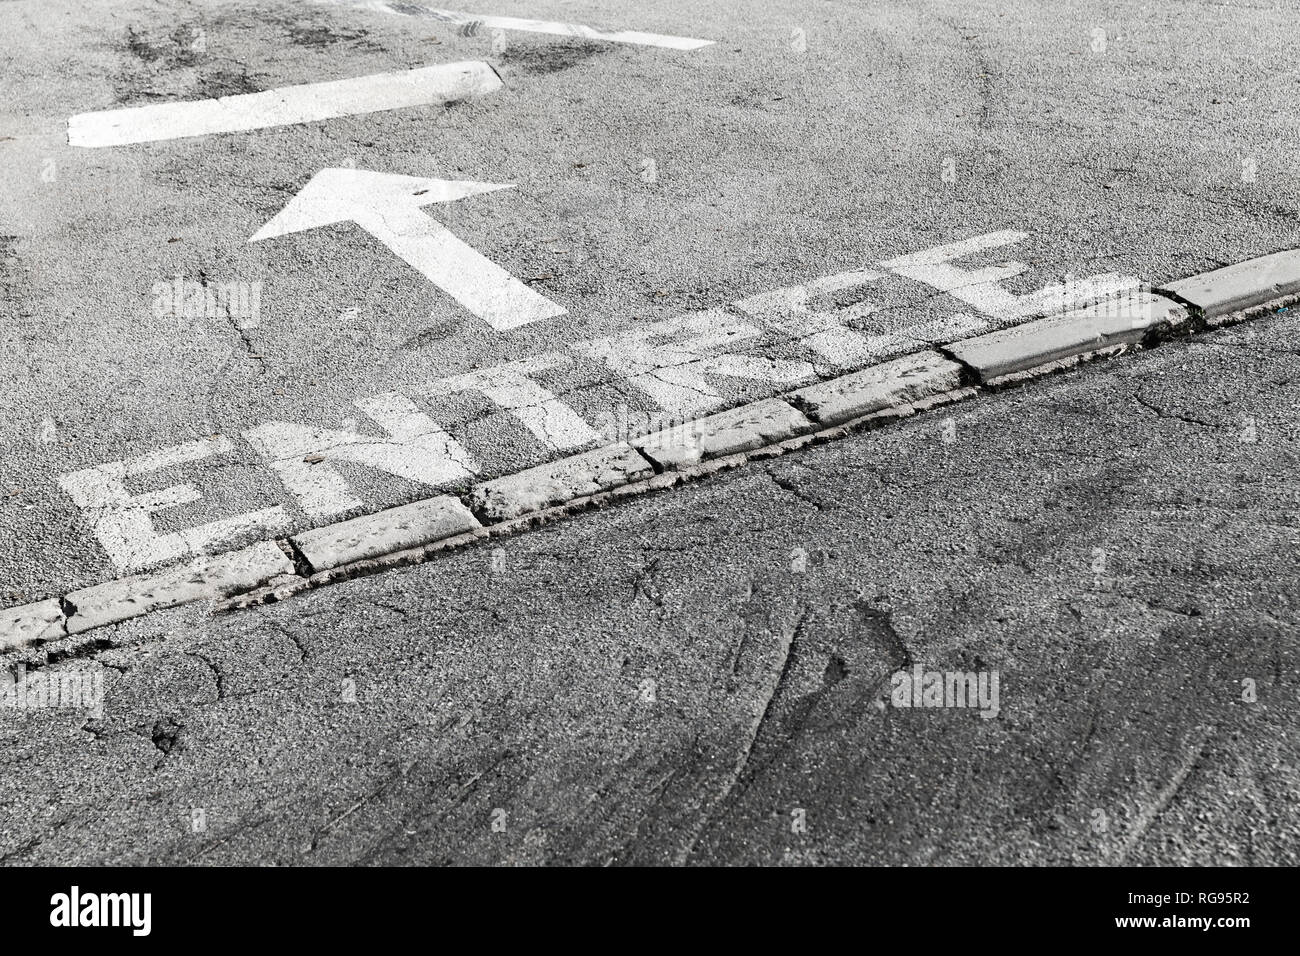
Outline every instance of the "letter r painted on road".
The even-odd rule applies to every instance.
[[[713,376],[757,380],[793,386],[816,379],[816,372],[811,363],[741,354],[724,350],[761,337],[760,328],[720,308],[639,326],[617,334],[574,344],[573,349],[585,356],[600,361],[653,398],[668,413],[685,416],[707,413],[725,405],[725,399],[709,380]]]

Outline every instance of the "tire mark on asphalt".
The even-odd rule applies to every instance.
[[[394,773],[389,775],[380,785],[363,796],[346,810],[339,814],[313,833],[309,846],[308,852],[314,852],[318,849],[320,839],[334,828],[359,810],[383,795],[393,785],[406,777],[417,761],[411,760]]]
[[[714,823],[728,810],[738,809],[738,803],[770,768],[790,765],[782,762],[802,752],[802,746],[835,727],[859,721],[872,710],[882,689],[888,686],[891,672],[911,666],[914,657],[893,626],[891,611],[872,606],[868,599],[861,597],[848,606],[828,607],[824,615],[806,606],[785,645],[779,674],[764,702],[763,712],[747,738],[745,748],[723,790],[705,813],[691,844],[679,853],[675,862],[682,865],[696,855]],[[824,661],[819,674],[808,666],[811,657]],[[807,688],[806,693],[791,695],[794,687]],[[884,656],[883,673],[875,673]]]
[[[798,640],[811,615],[811,609],[804,607],[796,624],[787,635],[784,629],[780,629],[781,643],[779,648],[780,662],[775,681],[771,682],[758,717],[751,725],[746,735],[741,752],[735,761],[734,768],[724,782],[722,791],[713,802],[711,811],[701,814],[696,825],[692,827],[689,840],[675,858],[675,865],[683,865],[690,858],[719,808],[725,803],[745,774],[756,742],[769,722],[775,702],[787,684]]]
[[[914,663],[913,655],[899,635],[893,624],[891,612],[873,607],[864,598],[854,603],[854,610],[871,626],[870,630],[881,640],[888,657],[892,672],[911,668]]]
[[[1212,727],[1203,734],[1198,744],[1189,750],[1188,754],[1167,783],[1149,804],[1140,808],[1135,827],[1125,837],[1114,858],[1111,862],[1115,865],[1123,865],[1130,854],[1136,848],[1150,828],[1178,796],[1184,784],[1206,755],[1209,744],[1214,738],[1217,729]]]

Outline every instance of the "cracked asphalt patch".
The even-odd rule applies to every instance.
[[[284,603],[215,617],[196,606],[120,624],[90,658],[55,664],[105,669],[105,717],[52,712],[4,714],[1,857],[12,863],[1112,863],[1153,865],[1297,863],[1297,748],[1300,503],[1295,494],[1300,356],[1268,346],[1294,338],[1300,318],[1285,314],[1107,363],[1099,363],[522,535],[439,555],[425,565],[334,585]],[[914,666],[1001,673],[999,712],[897,708],[890,700],[890,674]]]

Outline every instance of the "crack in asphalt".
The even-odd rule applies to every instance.
[[[771,467],[762,470],[776,486],[796,498],[808,504],[818,511],[823,511],[825,506],[817,499],[811,496],[804,491],[794,482],[788,478],[782,477],[774,474]]]
[[[195,651],[185,651],[183,655],[203,662],[212,674],[214,679],[218,702],[226,699],[225,675],[222,669],[212,660],[206,656]]]
[[[1195,417],[1172,412],[1157,404],[1146,399],[1142,395],[1142,390],[1140,386],[1134,393],[1133,397],[1137,403],[1156,414],[1158,418],[1177,420],[1189,424],[1217,430],[1222,427],[1218,425]]]

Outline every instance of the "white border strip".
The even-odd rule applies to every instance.
[[[716,41],[635,31],[606,32],[581,24],[536,20],[494,15],[484,15],[431,8],[416,4],[388,2],[384,0],[314,0],[314,2],[332,5],[341,5],[373,12],[428,18],[464,27],[476,23],[485,28],[530,32],[690,51],[711,45]]]

